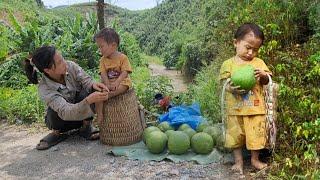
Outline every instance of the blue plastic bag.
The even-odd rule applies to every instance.
[[[195,130],[196,130],[197,126],[203,121],[203,117],[201,116],[200,107],[198,103],[193,103],[192,105],[188,106],[180,105],[182,106],[176,106],[169,109],[169,112],[164,114],[159,117],[159,122],[167,121],[172,126],[176,129],[182,124],[187,124],[192,128]]]

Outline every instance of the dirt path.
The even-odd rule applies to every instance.
[[[162,65],[150,63],[149,66],[149,67],[151,71],[152,75],[156,76],[157,75],[167,76],[168,78],[172,80],[172,84],[175,92],[185,92],[187,89],[187,84],[184,80],[182,75],[180,71],[175,70],[171,70],[167,69]]]

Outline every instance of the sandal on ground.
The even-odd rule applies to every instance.
[[[87,140],[98,140],[100,138],[99,133],[99,131],[96,127],[95,129],[92,125],[88,125],[83,127],[79,130],[79,135]]]
[[[52,132],[48,134],[48,135],[41,139],[39,144],[37,144],[36,149],[39,150],[44,150],[48,149],[53,146],[61,142],[66,139],[67,139],[68,136],[65,134],[60,134],[58,135]]]

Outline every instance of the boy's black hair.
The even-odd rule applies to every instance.
[[[120,39],[118,34],[114,29],[110,28],[105,28],[101,30],[94,36],[94,39],[96,42],[97,38],[103,38],[108,44],[112,43],[116,43],[118,47],[120,43]]]
[[[43,69],[50,68],[54,65],[54,56],[56,52],[56,48],[53,46],[43,46],[37,49],[36,49],[32,56],[32,58],[31,60],[27,59],[25,61],[25,69],[26,75],[31,83],[36,84],[38,83],[37,74],[36,68],[37,69],[42,73],[46,74]],[[36,69],[34,67],[35,65]]]
[[[264,38],[264,34],[263,32],[259,26],[253,23],[245,23],[243,24],[239,27],[235,33],[234,37],[236,40],[240,40],[244,38],[245,35],[251,32],[253,32],[255,36],[261,39],[262,41],[261,45],[262,43],[263,45]]]

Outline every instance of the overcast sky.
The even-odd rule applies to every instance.
[[[111,2],[111,4],[124,8],[126,8],[130,10],[139,10],[151,8],[155,7],[156,5],[157,0],[105,0],[105,2]],[[65,5],[69,5],[77,3],[90,2],[96,2],[96,0],[41,0],[43,1],[45,6],[56,7],[56,6]]]

